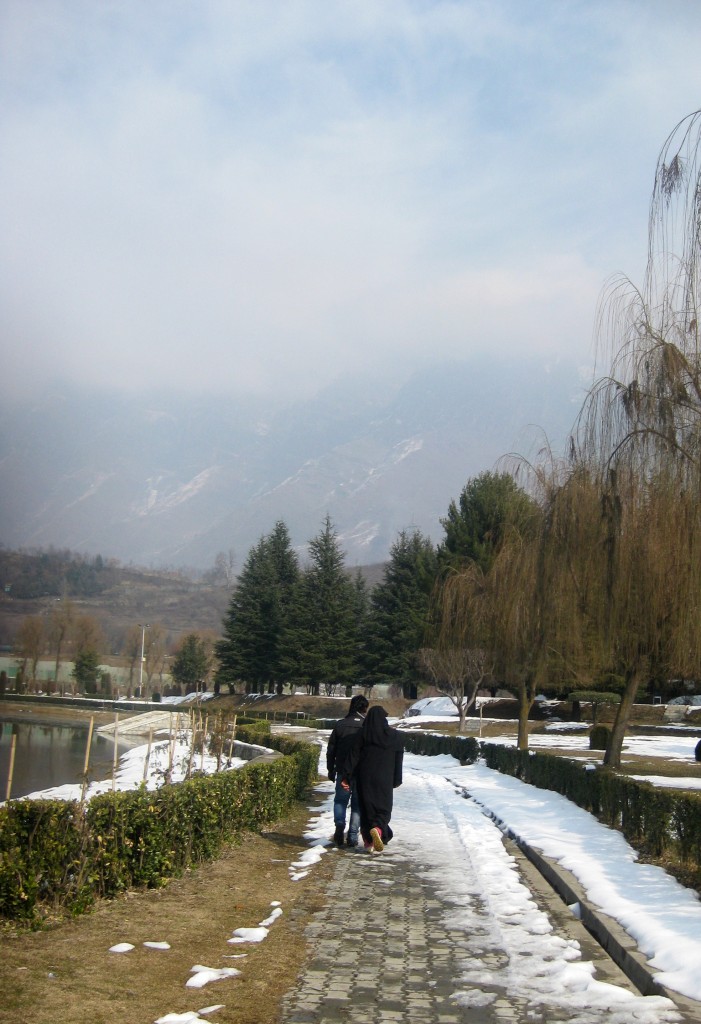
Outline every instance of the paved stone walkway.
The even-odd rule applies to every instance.
[[[599,1021],[603,1017],[550,1009],[540,1013],[527,998],[506,997],[509,984],[509,957],[490,943],[488,912],[475,898],[471,911],[475,925],[468,931],[463,927],[450,928],[450,907],[426,877],[411,869],[411,864],[388,848],[381,856],[349,851],[334,853],[339,862],[327,892],[327,904],[307,930],[313,952],[296,989],[284,999],[282,1024],[333,1024],[375,1021],[415,1024],[532,1024],[539,1021]],[[470,1005],[462,1005],[455,998],[466,972],[474,974],[477,959],[486,980],[469,994]]]
[[[584,899],[568,890],[566,904],[533,866],[460,787],[408,758],[405,764],[404,783],[396,792],[392,820],[397,838],[380,854],[327,847],[337,864],[325,892],[324,908],[316,914],[308,928],[309,957],[295,987],[282,1002],[280,1024],[350,1024],[373,1021],[394,1024],[649,1024],[701,1023],[698,1005],[681,1007],[679,1001],[641,994],[566,906]],[[317,790],[328,794],[310,834],[332,833],[332,783],[322,783]]]
[[[410,1021],[414,1024],[452,1024],[469,1018],[459,1015],[450,1000],[463,953],[442,924],[442,904],[418,875],[405,870],[388,885],[389,852],[378,857],[348,851],[339,853],[340,862],[328,892],[328,906],[308,930],[314,951],[298,990],[287,997],[284,1024],[316,1024],[322,1022]],[[514,1020],[510,1009],[504,1019]]]

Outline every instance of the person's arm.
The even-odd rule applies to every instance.
[[[336,763],[335,765],[336,754],[337,738],[336,727],[334,726],[330,735],[327,747],[327,768],[328,778],[332,781],[334,781],[336,776]]]
[[[359,730],[351,746],[343,764],[339,768],[342,779],[342,785],[344,789],[350,789],[351,783],[359,761],[362,744],[362,731]]]
[[[403,744],[400,737],[398,737],[398,745],[395,753],[393,788],[397,788],[402,785],[403,757]]]

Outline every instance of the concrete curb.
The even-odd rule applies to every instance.
[[[583,888],[572,873],[533,847],[506,828],[505,834],[534,866],[550,886],[569,907],[579,904],[581,923],[643,995],[659,995],[669,999],[693,1022],[701,1021],[701,1003],[664,986],[657,981],[656,974],[633,940],[619,923],[590,902]]]

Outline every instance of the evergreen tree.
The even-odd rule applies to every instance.
[[[94,648],[84,647],[75,654],[72,676],[75,680],[78,690],[85,693],[96,693],[99,674],[99,653]]]
[[[205,641],[195,633],[185,636],[179,649],[174,658],[171,668],[171,675],[175,683],[185,687],[186,693],[193,692],[206,689],[206,677],[210,668],[210,659]]]
[[[371,594],[367,649],[367,664],[369,673],[376,681],[401,685],[405,696],[415,698],[418,678],[417,663],[418,651],[424,644],[431,594],[435,583],[437,568],[436,552],[430,540],[417,531],[410,532],[402,531],[392,546],[382,581]]]
[[[86,615],[81,615],[74,619],[72,633],[75,650],[72,676],[78,689],[88,693],[96,693],[99,674],[100,651],[104,650],[105,640],[100,625],[93,617]]]
[[[475,562],[484,572],[488,571],[503,539],[506,525],[510,522],[523,531],[533,510],[533,502],[523,489],[518,486],[510,474],[485,471],[467,482],[461,493],[457,503],[453,499],[449,506],[448,515],[440,520],[445,532],[445,538],[438,550],[439,565],[442,570],[463,567],[467,561]]]
[[[266,541],[263,536],[256,546],[250,549],[231,599],[224,623],[223,637],[215,647],[219,664],[216,681],[232,686],[238,679],[257,684],[264,672],[265,624],[262,613],[262,602],[264,590],[267,585],[264,568],[266,553]]]
[[[290,605],[299,574],[297,559],[291,547],[287,527],[281,520],[275,526],[271,534],[263,537],[249,553],[231,599],[224,625],[224,636],[215,647],[219,663],[217,681],[232,688],[237,680],[243,680],[257,691],[275,687],[280,691],[286,677],[281,658],[281,640],[287,625]]]
[[[352,582],[353,588],[355,635],[356,681],[367,687],[371,688],[374,683],[370,670],[368,639],[368,630],[370,618],[370,600],[365,579],[358,567]],[[347,696],[351,696],[350,684],[347,684]]]
[[[289,676],[305,683],[311,692],[318,695],[322,684],[330,689],[336,685],[350,686],[355,680],[358,670],[356,619],[357,591],[345,570],[343,553],[330,517],[326,516],[321,532],[309,543],[310,565],[303,571],[296,589],[288,625],[284,633],[283,663]]]

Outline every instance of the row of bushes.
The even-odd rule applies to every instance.
[[[463,764],[474,763],[480,755],[480,748],[478,740],[473,737],[433,733],[421,730],[414,732],[403,732],[404,748],[415,754],[430,756],[445,754],[451,755]]]
[[[488,767],[518,778],[537,787],[558,792],[608,825],[622,832],[628,842],[644,856],[664,863],[671,871],[698,886],[701,882],[701,794],[657,787],[602,768],[596,768],[552,754],[519,750],[499,744],[481,743],[481,752]]]
[[[33,920],[53,909],[81,912],[98,898],[111,897],[133,886],[157,887],[189,866],[214,858],[225,843],[248,830],[254,830],[281,817],[294,801],[302,797],[318,776],[318,746],[274,736],[256,726],[247,726],[239,731],[239,738],[279,749],[286,757],[208,776],[200,775],[178,784],[166,785],[155,791],[139,790],[101,794],[83,806],[79,802],[19,800],[0,808],[0,913],[7,918]]]

